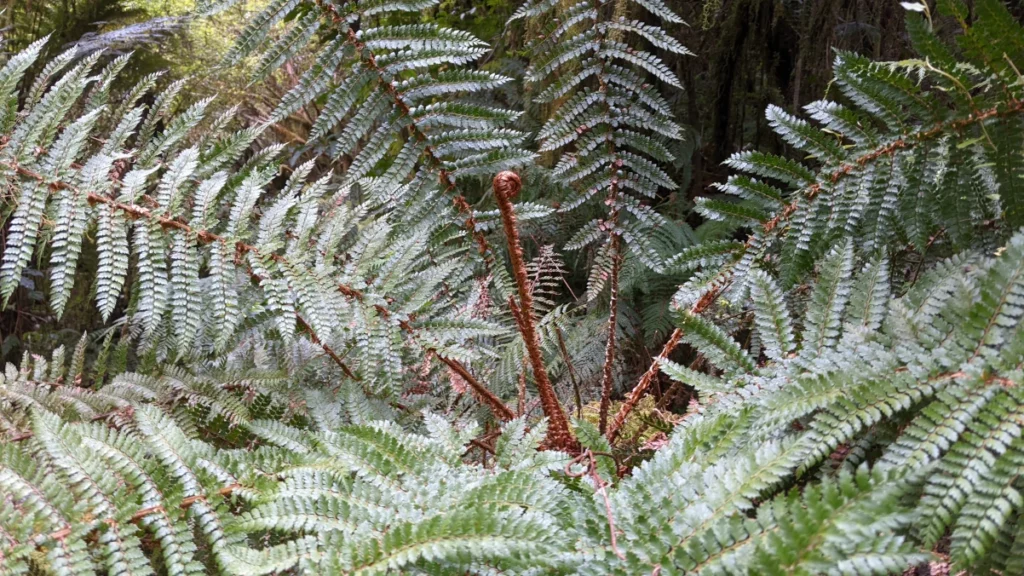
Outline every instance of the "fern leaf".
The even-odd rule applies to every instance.
[[[738,370],[752,372],[756,369],[753,361],[733,338],[709,321],[697,315],[685,311],[679,313],[676,320],[678,327],[684,331],[684,340],[706,355],[710,361],[720,368],[732,371]]]
[[[790,314],[783,295],[772,278],[765,271],[754,269],[749,274],[751,295],[758,333],[765,345],[765,351],[770,358],[779,361],[785,360],[795,348],[795,342]]]
[[[843,245],[835,247],[822,261],[818,280],[814,287],[807,313],[806,327],[800,353],[800,359],[811,360],[835,344],[839,336],[843,314],[850,297],[853,269],[853,243],[847,240]]]

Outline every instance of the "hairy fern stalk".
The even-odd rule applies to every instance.
[[[669,221],[649,204],[672,185],[663,167],[681,130],[656,86],[676,84],[655,50],[684,51],[654,20],[671,27],[679,19],[658,0],[605,3],[529,2],[515,14],[547,25],[532,54],[526,78],[551,114],[535,141],[511,127],[519,113],[494,106],[486,92],[506,80],[471,65],[488,47],[465,32],[405,22],[393,13],[420,11],[431,3],[271,0],[241,35],[229,61],[256,54],[256,75],[267,75],[304,49],[317,55],[267,123],[236,127],[234,109],[185,99],[186,83],[153,75],[121,88],[128,58],[71,50],[39,63],[45,38],[0,63],[0,174],[6,230],[0,269],[0,295],[9,307],[36,266],[54,318],[87,293],[104,322],[72,347],[27,353],[0,374],[0,574],[787,574],[1024,573],[1024,156],[1024,32],[998,0],[941,0],[935,12],[914,3],[907,27],[919,58],[879,64],[853,54],[836,54],[833,99],[813,102],[800,115],[772,106],[766,115],[793,155],[740,152],[727,161],[734,173],[694,207],[719,233],[670,255],[649,247]],[[615,283],[635,259],[659,274],[685,277],[669,304],[675,329],[655,360],[614,407],[609,383],[618,355]],[[540,248],[531,261],[519,223],[552,213],[540,206],[513,202],[522,181],[507,171],[494,180],[498,211],[476,210],[464,197],[466,180],[533,163],[535,152],[560,152],[551,176],[572,191],[566,210],[582,210],[596,198],[602,214],[566,246]],[[314,100],[321,106],[313,137],[303,145],[274,143],[266,128]],[[574,302],[562,289],[569,267],[559,252],[596,245],[590,294]],[[686,413],[674,416],[647,394],[660,376],[698,392]],[[953,46],[933,29],[942,22],[960,27]],[[612,306],[586,306],[608,287]],[[591,419],[582,398],[604,400]],[[94,278],[75,272],[95,258]],[[202,5],[209,13],[233,2]]]

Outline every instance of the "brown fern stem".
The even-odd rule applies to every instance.
[[[338,354],[328,345],[321,340],[314,330],[302,316],[296,312],[296,318],[299,325],[309,336],[312,343],[321,347],[324,351],[331,359],[342,371],[347,376],[351,379],[357,381],[362,381],[344,362]]]
[[[502,421],[509,421],[515,418],[515,414],[492,392],[482,384],[470,373],[466,367],[457,361],[450,359],[438,354],[437,357],[464,380],[465,380],[478,398]]]
[[[879,147],[858,157],[851,162],[844,163],[827,176],[827,180],[833,184],[849,175],[857,168],[862,167],[883,157],[892,155],[899,150],[909,148],[916,144],[935,139],[950,130],[961,130],[975,124],[979,124],[994,118],[1000,118],[1016,114],[1024,113],[1024,100],[1011,99],[1003,106],[998,106],[972,113],[966,117],[938,123],[929,129],[906,136]],[[774,217],[763,224],[763,232],[768,233],[790,218],[799,208],[799,200],[796,200],[784,208]],[[808,200],[816,197],[822,190],[821,184],[817,183],[805,187],[803,194]]]
[[[556,325],[554,328],[560,351],[568,370],[569,375],[573,388],[577,418],[582,418],[582,400],[580,387],[575,368],[569,354],[560,328]]]
[[[183,221],[165,216],[154,214],[149,210],[138,205],[122,203],[108,197],[88,192],[87,199],[91,205],[106,204],[124,213],[132,219],[144,219],[156,221],[162,228],[178,230],[194,236],[200,244],[204,245],[218,242],[227,245],[232,243],[227,238],[206,230],[196,230]],[[356,380],[360,380],[341,360],[337,354],[319,338],[305,320],[297,314],[297,322],[310,336],[313,343],[322,347],[327,354],[342,370],[346,375]],[[60,181],[50,181],[42,175],[17,165],[4,162],[0,163],[28,178],[44,183],[57,190],[77,190],[73,185]],[[237,254],[251,253],[258,257],[266,256],[275,261],[284,264],[290,264],[286,258],[278,254],[262,254],[257,247],[243,242],[235,242],[234,247]],[[336,288],[341,294],[358,301],[364,301],[364,293],[345,284],[338,283]],[[382,317],[390,318],[391,312],[382,306],[376,304],[375,308]],[[408,323],[402,322],[399,326],[408,333],[413,334],[414,330]],[[257,275],[252,276],[257,280],[263,280]]]
[[[131,518],[131,522],[135,523],[152,514],[166,513],[166,509],[161,505],[139,509]],[[189,508],[199,501],[207,501],[206,496],[200,495],[195,495],[183,499],[178,507],[184,510]],[[218,494],[223,497],[229,496],[236,490],[243,487],[239,484],[233,484],[224,487],[218,490]]]
[[[659,356],[655,358],[651,365],[641,378],[633,389],[616,415],[606,435],[610,442],[614,442],[617,438],[622,426],[633,409],[637,406],[658,373],[660,369],[660,360],[673,352],[678,345],[683,334],[681,329],[676,328],[660,352]]]
[[[231,240],[207,230],[196,230],[181,220],[153,213],[149,210],[137,205],[118,202],[112,198],[88,192],[86,196],[90,205],[103,204],[110,206],[122,212],[132,219],[143,219],[154,221],[166,230],[172,229],[179,230],[196,238],[199,243],[204,245],[216,242],[229,246]],[[309,335],[312,342],[321,347],[346,375],[355,380],[360,380],[329,345],[322,341],[305,319],[296,312],[296,321]],[[52,190],[67,190],[78,191],[77,187],[62,181],[53,181],[40,174],[13,163],[0,161],[0,165],[7,167],[22,176],[48,185]],[[274,253],[263,255],[257,247],[243,242],[234,242],[235,254],[251,253],[259,258],[265,256],[283,264],[291,264],[285,257]],[[363,301],[365,297],[361,291],[339,282],[336,287],[340,294],[355,300]],[[402,321],[398,325],[415,340],[415,330],[408,322]],[[477,396],[497,398],[477,381],[467,379],[472,385],[474,381],[483,393]],[[496,416],[503,420],[511,419],[499,409],[495,409],[490,400],[485,400],[485,404],[494,409]],[[390,318],[391,314],[388,309],[380,305],[375,305],[375,309],[383,318]],[[456,360],[442,358],[450,366],[455,365],[468,374],[468,370]],[[263,280],[257,275],[251,274],[256,281]],[[498,402],[507,412],[511,413],[499,400]]]
[[[167,509],[162,505],[158,505],[140,509],[133,514],[128,520],[132,523],[137,523],[150,515],[159,514],[167,515]],[[179,505],[179,508],[186,510],[190,508],[199,501],[207,502],[207,497],[203,495],[195,495],[184,498]],[[72,531],[71,527],[67,527],[50,533],[46,536],[50,539],[62,541],[71,535]],[[229,496],[235,491],[243,487],[239,484],[231,484],[218,490],[218,494],[223,497]],[[106,518],[101,521],[111,526],[117,526],[117,521],[112,518]]]
[[[610,308],[608,322],[608,334],[606,343],[605,360],[602,371],[602,392],[599,417],[599,429],[602,434],[606,433],[613,383],[613,372],[616,349],[617,315],[618,306],[619,278],[622,257],[620,253],[621,237],[613,231],[611,238],[612,267],[609,280],[610,286]]]
[[[526,372],[525,367],[520,373],[518,379],[517,415],[520,417],[524,415],[526,408],[527,386]],[[523,360],[524,365],[530,360],[524,357]]]
[[[515,214],[511,201],[520,191],[522,184],[518,175],[510,171],[504,171],[495,176],[493,184],[509,248],[510,258],[519,294],[517,320],[534,374],[543,411],[548,420],[547,438],[545,444],[549,448],[578,453],[579,445],[568,424],[568,420],[558,399],[545,367],[540,348],[540,340],[535,328],[533,314],[533,302]]]
[[[612,456],[606,453],[598,453],[587,449],[565,466],[564,471],[567,476],[577,478],[587,475],[591,477],[595,492],[601,496],[604,502],[606,517],[609,529],[611,549],[619,559],[626,560],[625,555],[618,549],[617,536],[618,531],[615,524],[611,502],[606,489],[609,483],[605,482],[598,472],[595,455]],[[577,472],[571,470],[574,465],[582,465],[584,470]],[[618,462],[615,467],[618,468]]]
[[[462,363],[455,359],[445,357],[435,349],[429,348],[417,340],[416,329],[403,319],[398,322],[401,329],[407,333],[412,341],[425,350],[428,358],[435,356],[457,374],[462,377],[473,390],[476,397],[490,409],[499,420],[505,421],[512,420],[515,416],[509,408],[494,394],[474,377]],[[390,318],[391,314],[389,310],[377,304],[374,309],[385,318]]]
[[[602,370],[602,383],[599,413],[599,430],[602,435],[606,432],[613,382],[613,372],[616,349],[617,315],[618,309],[619,275],[621,264],[621,238],[617,229],[618,223],[618,210],[616,206],[618,193],[618,170],[622,167],[622,162],[617,153],[613,133],[606,133],[605,144],[608,153],[613,160],[609,166],[611,182],[606,203],[611,209],[608,221],[608,226],[612,268],[609,280],[609,314],[605,358]],[[610,118],[614,112],[612,104],[607,95],[608,87],[605,75],[607,60],[602,58],[597,78],[605,112]],[[628,10],[624,2],[618,0],[614,3],[612,18],[620,17]],[[620,40],[621,33],[613,30],[610,36],[613,41]],[[602,46],[605,41],[604,33],[598,31],[598,41]],[[598,2],[594,2],[595,10],[600,11],[602,5]]]

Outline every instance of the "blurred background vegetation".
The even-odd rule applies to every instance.
[[[876,59],[897,60],[910,54],[899,0],[665,0],[689,24],[663,26],[696,56],[661,55],[683,83],[685,90],[671,93],[676,116],[689,130],[689,139],[676,145],[677,162],[670,172],[681,189],[658,200],[658,211],[677,218],[679,229],[667,232],[669,247],[691,231],[692,201],[713,182],[724,180],[723,160],[740,149],[787,152],[768,127],[763,112],[769,103],[781,104],[792,111],[827,94],[836,50],[854,51]],[[146,75],[166,70],[164,82],[190,76],[188,101],[218,94],[214,107],[224,110],[237,105],[236,120],[242,124],[259,122],[296,82],[310,54],[300,54],[264,81],[250,82],[255,62],[229,69],[217,66],[246,22],[267,0],[242,0],[212,20],[191,18],[196,0],[0,0],[0,23],[6,52],[15,51],[48,34],[51,38],[43,62],[75,45],[82,51],[104,50],[111,56],[134,51],[121,91]],[[5,359],[17,358],[23,350],[48,350],[62,343],[73,344],[84,330],[92,330],[102,324],[89,300],[88,283],[81,281],[59,327],[42,298],[45,271],[29,271],[22,289],[0,315],[0,351]],[[505,27],[518,4],[509,0],[442,0],[440,4],[421,13],[389,17],[434,22],[469,31],[492,44],[493,49],[478,66],[521,79],[525,63],[527,31],[520,26]],[[627,318],[631,314],[639,328],[632,344],[638,363],[645,365],[650,354],[645,348],[668,331],[667,316],[654,307],[668,301],[660,291],[672,291],[677,283],[671,278],[630,277],[627,269],[623,282]],[[277,126],[266,137],[297,144],[291,162],[315,156],[320,149],[306,138],[318,111],[314,102]],[[520,121],[524,130],[537,130],[549,111],[534,104],[521,83],[503,86],[494,96],[512,108],[526,110]],[[561,196],[546,185],[542,168],[530,177],[524,199],[555,203]],[[569,222],[527,231],[535,246],[563,243],[562,231],[576,228]],[[486,202],[488,185],[482,179],[474,203]],[[577,294],[583,292],[585,277],[566,279]],[[1024,2],[1010,7],[1018,18],[1024,17]],[[556,157],[544,157],[539,164],[552,166]],[[958,33],[957,26],[944,26],[945,34]],[[714,226],[703,226],[700,234],[714,233]],[[590,219],[590,214],[576,214],[575,218]]]

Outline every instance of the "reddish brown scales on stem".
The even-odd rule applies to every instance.
[[[522,186],[520,176],[510,171],[504,171],[495,176],[493,184],[509,248],[510,258],[519,295],[519,303],[514,312],[527,349],[528,357],[532,367],[543,411],[548,420],[547,438],[545,443],[548,448],[577,452],[579,445],[569,426],[567,418],[558,399],[546,370],[540,348],[540,340],[535,328],[533,314],[533,302],[516,219],[511,199],[517,196]]]
[[[486,256],[489,249],[486,239],[483,234],[477,228],[477,223],[473,214],[472,208],[462,195],[457,195],[453,200],[454,205],[459,211],[467,216],[465,223],[466,229],[473,235],[478,247],[479,253]]]
[[[473,390],[477,398],[490,408],[497,418],[503,421],[511,420],[514,416],[510,409],[495,395],[475,378],[462,363],[457,360],[444,357],[433,349],[426,349],[428,356],[433,355],[443,362],[454,372],[464,379]],[[405,320],[401,320],[397,323],[401,329],[408,334],[413,341],[419,343],[416,339],[416,329]],[[391,314],[389,310],[379,305],[375,305],[375,309],[383,318],[390,318]]]
[[[312,343],[321,347],[325,352],[340,368],[346,376],[356,381],[362,380],[355,374],[351,370],[334,350],[320,339],[313,329],[302,316],[296,313],[296,319],[302,329],[308,333]]]
[[[132,523],[137,522],[149,515],[159,513],[166,513],[166,509],[161,505],[140,509],[131,518]],[[195,495],[183,499],[179,506],[182,509],[188,509],[197,502],[202,501],[206,501],[206,496],[202,495]],[[218,490],[219,495],[225,497],[229,496],[236,490],[243,487],[239,484],[231,484]]]
[[[626,559],[625,555],[619,550],[617,543],[617,531],[610,499],[607,490],[608,483],[605,482],[598,472],[595,454],[610,456],[606,453],[596,453],[588,449],[582,453],[564,467],[564,471],[567,476],[578,478],[590,474],[595,491],[603,498],[606,516],[609,528],[610,542],[612,551],[622,560]],[[573,465],[584,465],[584,470],[580,472],[572,472]]]
[[[1013,99],[1004,107],[995,107],[972,114],[965,118],[937,124],[931,129],[915,134],[911,137],[898,139],[893,142],[879,147],[854,159],[852,162],[843,164],[826,177],[833,184],[853,173],[855,168],[864,166],[882,157],[893,154],[898,150],[905,149],[915,142],[923,142],[937,137],[949,129],[958,130],[995,118],[1008,116],[1024,112],[1024,100]],[[771,232],[783,221],[788,219],[798,208],[798,200],[788,205],[776,216],[763,224],[764,233]],[[815,197],[822,191],[822,186],[817,182],[805,188],[804,195],[808,200]]]
[[[156,221],[163,229],[176,229],[192,235],[203,245],[218,242],[227,245],[231,242],[227,238],[206,230],[196,230],[184,221],[154,214],[149,210],[140,206],[119,202],[112,198],[88,192],[86,197],[90,205],[105,204],[120,211],[133,219],[144,219]],[[304,319],[296,313],[296,320],[303,329],[308,332],[313,343],[320,346],[348,377],[359,380],[333,349],[323,342]],[[474,387],[477,393],[492,410],[499,419],[507,420],[511,411],[502,404],[500,409],[489,398],[496,398],[493,394],[474,379],[478,387]],[[20,175],[41,182],[47,182],[47,177],[13,163],[0,162]],[[234,243],[235,253],[240,265],[241,256],[247,253],[252,253],[258,257],[263,256],[257,247],[240,241]],[[362,302],[365,297],[361,291],[339,282],[336,287],[338,292],[349,298]],[[56,190],[78,190],[74,186],[62,181],[55,181],[48,184]],[[407,321],[399,321],[400,328],[415,339],[415,330]],[[382,317],[390,318],[392,313],[386,308],[378,304],[375,308]],[[267,257],[283,264],[290,264],[286,258],[278,254],[268,254]],[[450,366],[457,365],[462,371],[469,372],[457,360],[443,359]],[[251,275],[256,282],[263,279],[250,271]],[[23,440],[33,437],[30,433],[17,440]],[[486,244],[481,244],[481,250],[485,250]]]
[[[660,370],[660,359],[666,357],[674,351],[681,339],[682,331],[677,328],[672,334],[660,353],[633,389],[614,418],[607,432],[608,442],[614,442],[617,438],[620,431],[628,416],[641,400]]]

